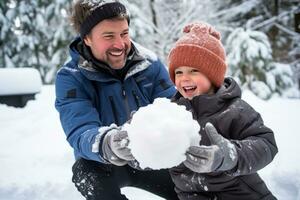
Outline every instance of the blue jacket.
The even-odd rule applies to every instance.
[[[169,78],[166,68],[154,54],[135,43],[132,44],[134,52],[128,59],[126,65],[129,65],[128,71],[124,79],[117,78],[107,70],[97,70],[93,67],[94,63],[84,58],[75,46],[83,42],[77,37],[70,46],[70,52],[71,60],[68,62],[58,71],[55,84],[56,88],[56,97],[55,106],[60,115],[60,120],[68,141],[74,150],[76,160],[80,157],[105,163],[107,162],[102,158],[101,147],[98,152],[93,151],[93,144],[99,144],[96,140],[102,140],[105,128],[113,123],[120,126],[130,119],[132,113],[136,111],[141,107],[153,103],[154,99],[160,97],[164,97],[171,98],[175,93],[175,88]],[[108,66],[102,63],[104,68],[109,68]]]

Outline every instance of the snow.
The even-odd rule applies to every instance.
[[[198,133],[200,129],[200,127],[197,122],[193,120],[191,112],[187,111],[184,106],[179,106],[176,104],[165,98],[157,98],[153,104],[139,109],[139,111],[134,114],[130,124],[125,124],[124,129],[127,130],[129,139],[130,140],[129,147],[132,153],[143,169],[148,168],[155,169],[170,168],[178,165],[185,160],[185,153],[189,146],[199,144],[200,138]],[[174,116],[176,116],[176,125],[174,122]]]
[[[42,84],[42,83],[39,71],[33,68],[0,68],[0,95],[6,95],[27,94],[33,94],[37,93],[41,90]]]
[[[228,58],[233,65],[235,65],[242,60],[251,61],[255,59],[259,60],[258,58],[262,59],[267,60],[272,58],[272,50],[266,34],[262,32],[250,30],[246,30],[242,28],[238,28],[232,32],[227,39],[226,43],[228,47],[227,47],[229,51]],[[260,63],[261,67],[263,67],[262,63],[261,65]],[[233,59],[233,61],[232,61],[229,59]],[[255,66],[253,67],[257,67],[259,66]]]
[[[264,99],[268,99],[268,96],[269,98],[271,94],[272,94],[270,89],[264,82],[260,81],[254,81],[250,83],[252,91],[260,97]],[[270,78],[269,75],[268,77]]]
[[[21,109],[0,104],[0,125],[1,129],[0,152],[0,199],[19,200],[56,200],[60,199],[69,200],[83,200],[79,193],[73,185],[71,181],[71,168],[74,161],[72,150],[67,143],[59,122],[59,118],[58,114],[54,108],[54,86],[43,86],[41,93],[36,95],[37,100],[33,101],[29,101],[26,107]],[[254,96],[251,92],[243,92],[243,98],[261,113],[266,125],[273,128],[279,151],[273,162],[259,172],[272,192],[276,195],[279,200],[300,200],[300,158],[299,154],[300,150],[299,139],[300,141],[299,128],[300,100],[290,99],[273,98],[268,101],[263,101]],[[161,200],[163,199],[142,190],[128,187],[121,190],[126,195],[129,200]],[[144,124],[151,123],[153,119],[144,119]],[[174,125],[177,125],[177,116],[174,116]],[[164,118],[157,117],[163,122]],[[142,133],[144,129],[140,131]]]
[[[259,5],[261,3],[257,0],[249,0],[241,3],[236,6],[230,7],[227,9],[223,9],[220,11],[216,13],[213,13],[211,17],[215,17],[218,18],[222,16],[224,19],[224,17],[228,19],[233,18],[240,15],[250,12],[253,8]]]
[[[229,72],[228,75],[235,77],[243,88],[247,88],[263,99],[268,99],[275,95],[279,95],[287,97],[298,97],[300,93],[291,88],[295,87],[291,65],[287,64],[277,63],[272,61],[272,50],[271,45],[266,34],[260,31],[246,30],[242,28],[237,28],[230,33],[226,40],[226,44],[228,56],[227,56]]]

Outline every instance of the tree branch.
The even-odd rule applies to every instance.
[[[251,28],[253,30],[259,29],[263,27],[268,26],[275,23],[275,21],[280,21],[284,16],[289,14],[292,13],[298,9],[299,8],[293,8],[292,10],[283,12],[277,16],[275,16],[262,22]]]

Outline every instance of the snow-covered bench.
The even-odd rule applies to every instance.
[[[9,105],[10,106],[20,107],[24,107],[28,100],[35,99],[35,94],[40,92],[42,84],[41,77],[37,69],[31,68],[0,68],[0,103]]]

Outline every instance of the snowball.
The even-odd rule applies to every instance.
[[[155,169],[170,168],[179,164],[185,160],[185,153],[189,146],[194,145],[199,145],[200,139],[201,139],[199,134],[200,126],[192,117],[192,113],[186,110],[184,106],[177,105],[176,103],[172,103],[169,99],[163,98],[157,98],[153,104],[141,108],[134,114],[130,124],[125,124],[123,129],[127,130],[130,142],[129,143],[129,147],[133,155],[140,164],[140,168],[150,168]]]

